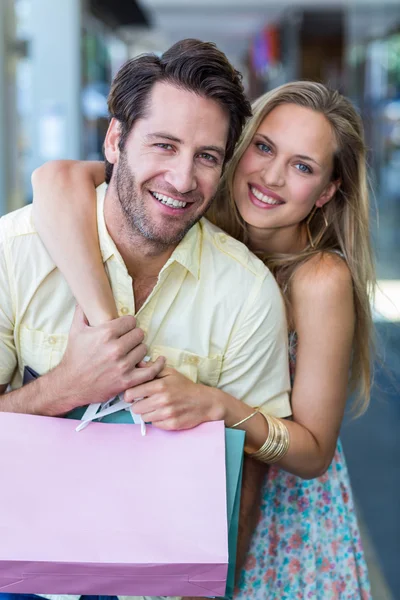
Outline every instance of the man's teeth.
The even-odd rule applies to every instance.
[[[272,205],[277,205],[282,203],[280,201],[263,194],[257,189],[251,186],[251,191],[254,196],[259,200],[264,203]]]
[[[186,202],[182,202],[159,193],[153,192],[152,191],[152,195],[159,201],[164,204],[168,206],[177,208],[181,208],[185,207],[187,203]]]

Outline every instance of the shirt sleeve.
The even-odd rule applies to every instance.
[[[17,365],[17,354],[14,339],[14,316],[12,288],[9,275],[8,247],[3,225],[1,218],[0,220],[0,318],[0,385],[8,384],[10,383]]]
[[[269,271],[266,276],[258,279],[249,295],[240,317],[231,335],[230,341],[225,353],[218,387],[224,391],[252,406],[259,406],[263,412],[278,417],[286,417],[291,415],[290,398],[290,382],[288,358],[288,333],[284,303],[278,285]]]

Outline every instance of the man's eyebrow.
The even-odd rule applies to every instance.
[[[164,139],[178,143],[183,143],[182,140],[166,132],[157,132],[146,135],[146,139],[150,140],[159,139]],[[207,145],[208,146],[203,146],[198,150],[201,152],[207,152],[211,151],[217,153],[223,160],[225,156],[225,149],[219,146]]]
[[[176,142],[178,143],[182,143],[182,140],[179,139],[166,132],[157,132],[146,135],[146,138],[149,139],[161,138]]]
[[[309,161],[314,163],[318,166],[322,168],[320,164],[314,159],[313,158],[306,155],[304,155],[296,154],[295,156],[300,159]],[[274,147],[276,147],[273,141],[263,134],[258,134],[259,136],[263,138],[266,142]]]
[[[208,146],[202,147],[200,148],[201,152],[207,152],[211,151],[214,152],[219,155],[221,159],[224,159],[225,155],[225,149],[219,146],[210,145],[212,146]]]

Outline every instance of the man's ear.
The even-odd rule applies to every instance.
[[[108,162],[115,165],[118,161],[120,152],[119,147],[120,138],[121,136],[120,123],[117,119],[113,117],[110,122],[105,139],[104,144],[104,150],[105,156]]]
[[[315,205],[320,208],[330,201],[335,195],[341,184],[341,180],[339,179],[334,181],[330,181],[316,202]]]

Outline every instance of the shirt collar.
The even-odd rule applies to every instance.
[[[196,223],[189,231],[175,249],[163,269],[164,270],[174,263],[179,263],[185,268],[197,279],[199,279],[201,250],[203,233],[201,223]],[[103,183],[97,189],[97,222],[98,234],[103,263],[107,262],[112,256],[123,262],[119,252],[107,229],[104,216],[104,205],[107,188],[107,184]]]
[[[97,187],[97,225],[99,241],[103,262],[104,264],[112,255],[120,256],[120,255],[107,229],[104,216],[104,205],[106,192],[108,187],[106,183],[104,183]]]
[[[178,245],[165,265],[164,269],[168,267],[172,263],[176,262],[180,264],[185,268],[198,280],[200,272],[200,262],[203,232],[201,224],[197,223],[190,229],[183,239]]]

